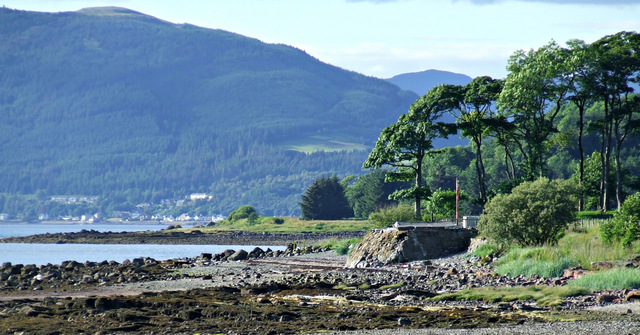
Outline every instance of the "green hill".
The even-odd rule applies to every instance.
[[[186,24],[174,24],[123,8],[107,7],[60,13],[37,13],[0,8],[0,193],[63,195],[81,194],[99,196],[105,208],[127,210],[142,202],[157,203],[164,198],[179,198],[194,192],[205,192],[214,196],[214,210],[225,213],[242,204],[252,204],[263,214],[287,215],[299,213],[298,203],[301,192],[319,175],[336,173],[341,176],[360,172],[360,167],[381,129],[395,121],[418,96],[383,80],[368,77],[323,63],[300,50],[285,45],[269,44],[229,32],[202,28]]]

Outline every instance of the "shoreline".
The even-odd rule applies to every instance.
[[[610,302],[599,304],[595,302],[596,292],[584,297],[566,298],[561,306],[553,307],[537,306],[534,302],[434,301],[429,299],[444,292],[462,289],[460,281],[475,273],[488,272],[491,268],[476,265],[466,253],[434,260],[429,264],[414,262],[374,268],[348,269],[343,266],[347,258],[322,249],[289,249],[285,252],[259,255],[242,260],[217,259],[218,255],[181,260],[157,261],[150,259],[137,259],[121,263],[80,263],[70,262],[45,268],[5,268],[4,272],[21,273],[12,276],[23,278],[17,286],[6,280],[0,294],[0,332],[50,333],[57,331],[64,333],[167,333],[293,334],[302,333],[353,334],[489,334],[498,333],[575,334],[577,329],[592,334],[619,334],[634,333],[640,329],[639,305]],[[488,276],[473,285],[509,286],[514,284],[514,279],[498,276]],[[617,307],[615,312],[590,309],[600,305]]]
[[[79,232],[59,233],[49,233],[17,237],[9,237],[0,239],[0,243],[39,243],[60,244],[64,243],[85,244],[184,244],[205,245],[209,244],[222,245],[286,245],[293,243],[308,245],[325,240],[336,239],[345,239],[364,236],[366,232],[317,233],[280,234],[270,233],[258,233],[238,231],[204,233],[198,229],[187,232],[165,230],[134,232],[100,232],[93,230],[83,230]]]

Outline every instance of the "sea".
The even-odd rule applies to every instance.
[[[37,265],[60,264],[65,261],[71,261],[84,262],[89,261],[100,262],[104,260],[121,262],[128,259],[143,257],[149,257],[159,260],[192,257],[196,257],[204,253],[217,254],[227,249],[252,251],[255,247],[276,250],[285,250],[286,246],[279,246],[259,245],[255,246],[239,245],[173,245],[151,244],[58,244],[0,243],[0,264],[7,262],[14,264],[33,264]],[[73,232],[78,232],[82,230],[94,230],[102,232],[142,231],[159,230],[166,228],[169,224],[37,224],[15,223],[0,223],[0,238],[25,236],[48,233]],[[181,225],[186,229],[190,226]]]

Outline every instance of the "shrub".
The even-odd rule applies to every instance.
[[[640,193],[636,193],[625,200],[619,212],[615,213],[613,219],[607,221],[600,226],[600,234],[603,240],[608,243],[618,242],[625,246],[630,246],[632,243],[640,238]]]
[[[240,207],[231,212],[227,218],[227,220],[231,223],[235,222],[241,219],[249,218],[251,214],[256,214],[257,216],[257,212],[253,206],[248,205],[244,205]]]
[[[380,227],[384,227],[389,226],[395,223],[396,221],[405,222],[415,221],[415,214],[413,206],[406,204],[399,204],[399,205],[391,207],[384,208],[375,212],[370,214],[369,219],[374,222],[375,226]]]
[[[508,245],[514,241],[523,246],[542,245],[546,243],[555,244],[574,217],[575,204],[577,204],[577,188],[573,182],[559,180],[550,180],[546,178],[541,178],[533,182],[525,182],[514,188],[511,194],[505,195],[497,195],[488,202],[478,224],[479,233],[501,245]]]
[[[481,245],[473,251],[473,255],[474,255],[481,258],[488,257],[492,257],[496,256],[499,252],[499,248],[498,247],[494,245],[489,243],[486,243]]]

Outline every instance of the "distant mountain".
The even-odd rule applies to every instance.
[[[462,85],[466,85],[473,79],[467,75],[431,69],[426,71],[410,73],[400,74],[386,80],[396,85],[402,89],[411,91],[421,96],[427,93],[431,88],[441,84]]]
[[[106,7],[85,9],[75,12],[53,13],[29,12],[0,8],[0,189],[0,193],[90,195],[121,204],[112,210],[130,210],[140,203],[156,203],[165,198],[182,197],[192,192],[205,192],[214,196],[216,210],[224,214],[243,204],[253,204],[261,214],[288,215],[299,213],[298,202],[303,191],[319,175],[336,173],[340,176],[361,173],[361,165],[382,128],[395,121],[418,96],[386,81],[361,75],[323,63],[298,49],[281,44],[270,44],[229,32],[202,28],[187,24],[174,24],[124,8]]]
[[[396,85],[402,89],[414,92],[419,96],[426,94],[432,88],[440,84],[461,85],[465,85],[472,81],[472,78],[463,74],[459,74],[445,71],[435,70],[432,69],[420,72],[400,74],[386,80]],[[454,135],[446,139],[436,139],[434,142],[434,147],[439,148],[454,146],[465,146],[469,143],[468,139],[461,138],[458,136]],[[448,114],[443,116],[442,121],[451,123],[455,122],[455,118]]]

